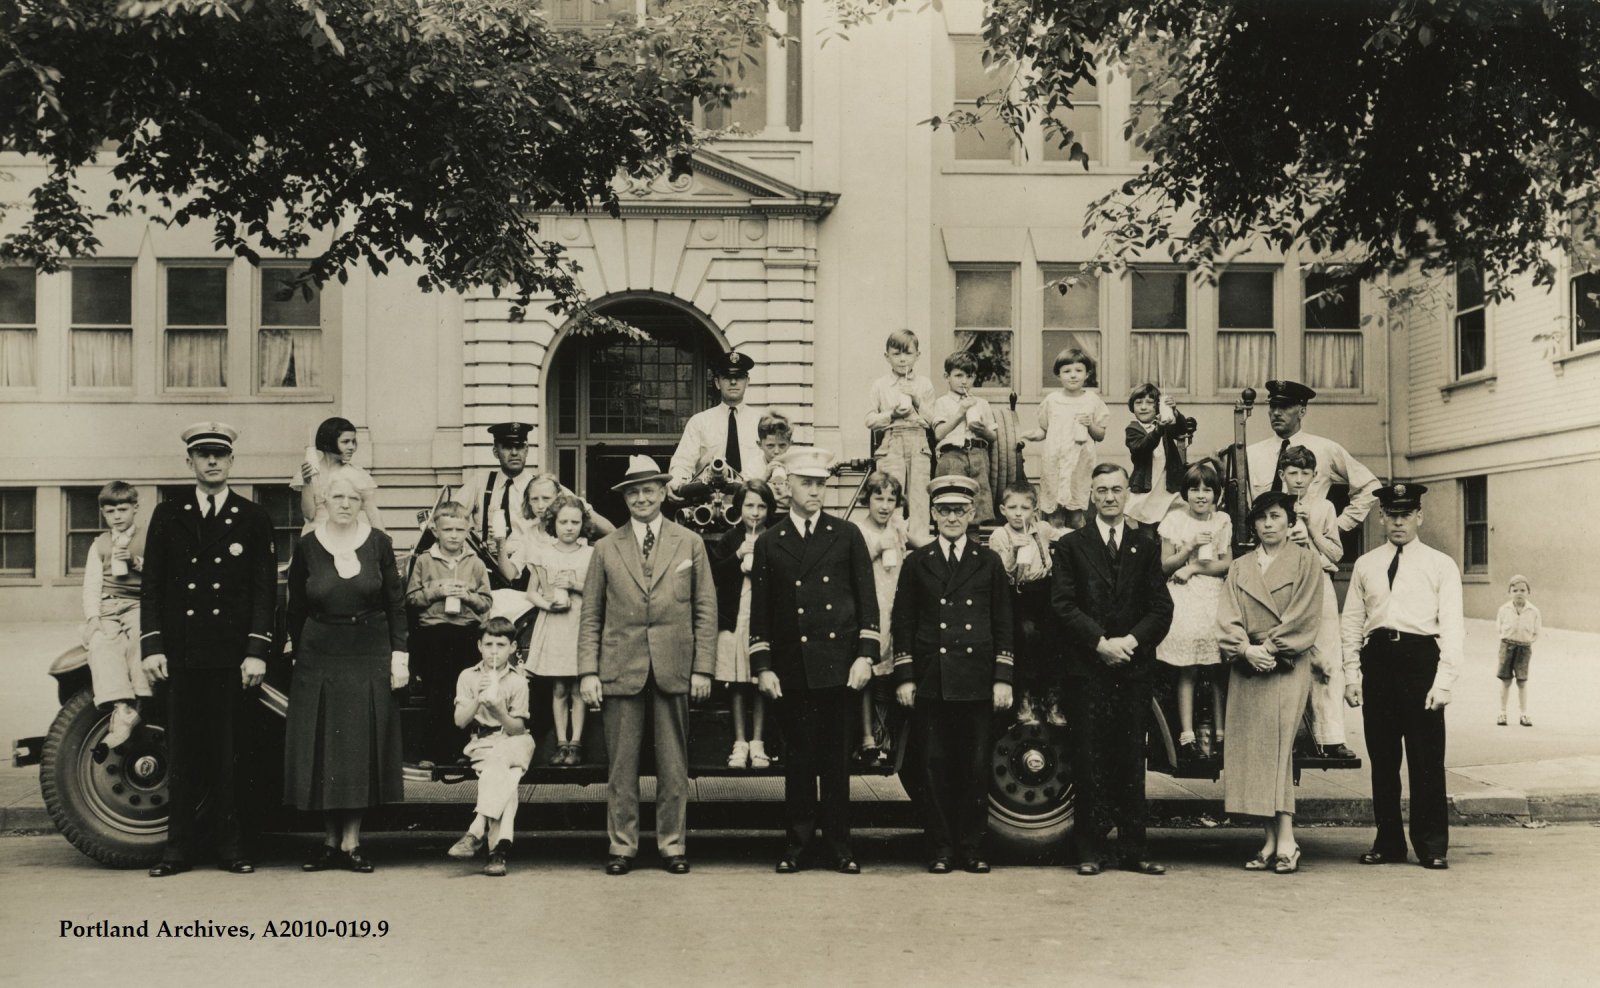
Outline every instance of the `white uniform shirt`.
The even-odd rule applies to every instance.
[[[1392,589],[1386,574],[1398,548],[1389,542],[1359,557],[1354,566],[1340,622],[1347,684],[1360,684],[1359,653],[1368,635],[1379,628],[1438,638],[1439,658],[1433,688],[1447,692],[1453,688],[1461,660],[1464,638],[1463,598],[1460,572],[1453,559],[1415,539],[1404,547]]]
[[[472,470],[454,498],[471,510],[471,531],[481,536],[484,532],[484,496],[486,483],[492,483],[493,489],[489,510],[489,518],[504,517],[504,511],[509,508],[511,527],[507,534],[516,533],[524,534],[538,528],[538,522],[523,517],[523,504],[528,484],[540,475],[539,471],[526,467],[514,478],[508,478],[500,468]],[[505,506],[506,482],[510,480],[510,504]]]
[[[728,437],[729,406],[723,402],[714,407],[698,413],[690,418],[669,465],[670,483],[674,488],[691,480],[714,459],[725,457]],[[737,424],[740,458],[739,473],[746,478],[765,477],[766,465],[758,433],[762,412],[742,402],[733,408]]]
[[[1350,489],[1349,503],[1338,519],[1339,528],[1345,531],[1355,530],[1364,521],[1376,499],[1375,491],[1380,482],[1374,474],[1337,443],[1329,439],[1301,431],[1288,438],[1288,446],[1303,446],[1314,454],[1317,461],[1315,473],[1307,488],[1307,495],[1313,498],[1326,498],[1333,483],[1347,484]],[[1253,498],[1272,489],[1283,440],[1275,434],[1269,438],[1250,444],[1246,451]]]

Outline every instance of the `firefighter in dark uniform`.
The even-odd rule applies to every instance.
[[[851,741],[856,724],[857,693],[871,682],[873,658],[880,654],[879,618],[871,559],[859,528],[822,511],[823,496],[835,457],[829,450],[798,446],[779,458],[790,478],[791,515],[763,533],[754,546],[749,659],[761,692],[773,700],[784,739],[787,847],[776,868],[781,875],[798,871],[812,847],[818,823],[833,867],[844,874],[860,873],[849,844],[849,786]],[[820,814],[817,791],[820,779]]]
[[[238,784],[251,756],[239,743],[245,708],[264,678],[272,637],[277,572],[272,523],[265,509],[228,488],[236,429],[210,421],[192,426],[181,433],[196,481],[195,491],[156,506],[148,530],[141,603],[141,647],[144,669],[153,682],[166,682],[170,798],[167,842],[161,861],[150,869],[151,877],[167,877],[190,869],[197,848],[196,805],[204,797],[221,867],[235,874],[248,874],[254,870],[244,845],[239,801],[248,796]]]
[[[991,712],[1011,707],[1014,660],[1010,585],[1000,556],[967,535],[979,489],[977,481],[955,474],[932,479],[929,490],[939,538],[909,554],[898,579],[891,625],[895,629],[894,672],[898,701],[913,710],[913,730],[924,790],[920,801],[929,851],[929,872],[948,874],[954,863],[973,873],[989,873],[985,856]]]

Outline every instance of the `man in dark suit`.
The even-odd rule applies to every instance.
[[[639,850],[639,757],[647,720],[652,720],[656,776],[656,844],[668,873],[687,874],[686,830],[689,699],[703,700],[710,694],[718,630],[716,594],[709,558],[702,538],[663,518],[660,510],[669,476],[648,456],[632,456],[625,477],[612,489],[621,492],[630,513],[630,522],[597,542],[583,586],[577,658],[581,697],[588,706],[601,709],[608,756],[607,827],[609,842],[608,876],[627,875]]]
[[[242,841],[240,776],[251,755],[241,742],[245,706],[263,680],[272,639],[277,570],[272,523],[265,509],[228,489],[236,431],[219,422],[195,424],[182,433],[196,482],[194,493],[157,505],[148,530],[141,596],[141,651],[144,669],[153,682],[167,682],[167,738],[170,788],[168,837],[163,857],[148,873],[162,878],[189,870],[196,848],[196,806],[202,795],[207,800],[219,861],[230,873],[247,874],[254,870]]]
[[[899,703],[913,709],[913,728],[923,781],[922,809],[929,850],[929,872],[944,875],[952,870],[952,859],[970,873],[989,873],[983,847],[987,832],[987,792],[991,743],[991,712],[1011,706],[1013,671],[1011,593],[1006,572],[998,554],[967,537],[980,484],[962,475],[934,477],[929,488],[939,539],[909,554],[898,578],[891,627],[899,630],[895,637],[894,675]]]
[[[835,869],[846,874],[860,873],[849,844],[849,757],[857,706],[856,694],[871,681],[873,658],[880,653],[879,618],[871,559],[863,537],[856,526],[822,512],[822,500],[834,458],[830,451],[798,446],[779,459],[790,477],[791,515],[762,534],[753,550],[750,661],[761,692],[773,700],[784,739],[787,847],[776,868],[782,874],[797,872],[814,842],[819,816],[817,788],[821,782],[821,833]]]
[[[1100,463],[1092,474],[1090,495],[1095,521],[1058,539],[1054,551],[1052,606],[1061,621],[1070,702],[1068,716],[1073,738],[1073,766],[1077,787],[1077,820],[1073,835],[1081,875],[1098,875],[1106,864],[1149,875],[1163,874],[1166,868],[1149,859],[1145,834],[1144,747],[1157,645],[1169,630],[1173,607],[1160,562],[1160,545],[1148,528],[1130,529],[1123,518],[1129,478],[1121,466]],[[1113,824],[1118,832],[1118,854],[1109,855],[1105,837]]]

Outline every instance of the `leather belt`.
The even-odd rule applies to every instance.
[[[1381,641],[1394,643],[1407,642],[1428,642],[1437,640],[1438,635],[1426,635],[1404,632],[1387,628],[1376,628],[1369,634],[1368,641]]]
[[[502,733],[503,729],[500,725],[485,725],[475,722],[472,729],[474,738],[480,739]]]
[[[311,615],[311,619],[323,624],[342,625],[353,625],[362,623],[370,619],[384,614],[382,610],[373,609],[349,615],[333,615],[321,614]]]
[[[971,439],[959,444],[952,443],[948,444],[942,444],[937,448],[941,453],[947,450],[959,450],[963,451],[971,449],[988,449],[990,444],[986,441],[977,439]]]

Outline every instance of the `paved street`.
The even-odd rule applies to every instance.
[[[441,856],[450,836],[375,839],[376,875],[302,875],[295,866],[306,844],[280,839],[260,873],[242,878],[209,871],[162,881],[96,867],[55,837],[1,839],[0,982],[38,986],[69,974],[83,984],[130,972],[181,971],[173,983],[281,984],[293,972],[314,973],[324,984],[436,983],[466,979],[465,957],[486,955],[541,984],[1173,984],[1177,985],[1318,984],[1558,985],[1590,983],[1600,955],[1592,930],[1600,901],[1600,827],[1574,825],[1543,828],[1457,828],[1448,873],[1428,873],[1413,865],[1365,869],[1353,860],[1371,838],[1364,828],[1307,828],[1301,875],[1249,875],[1238,866],[1254,849],[1255,831],[1160,831],[1153,848],[1174,870],[1160,880],[1116,873],[1085,880],[1060,868],[998,868],[991,876],[926,876],[915,839],[900,834],[863,839],[858,849],[866,870],[855,878],[817,872],[782,879],[769,872],[770,839],[732,836],[692,841],[694,874],[678,879],[649,867],[621,879],[602,876],[598,835],[525,840],[510,877],[493,881]],[[60,921],[207,922],[250,926],[256,940],[62,939]],[[388,937],[355,941],[265,940],[268,920],[387,920]]]

